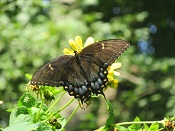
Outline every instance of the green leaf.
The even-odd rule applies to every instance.
[[[158,131],[159,127],[159,125],[156,121],[156,123],[153,123],[150,127],[150,131]]]
[[[117,131],[128,131],[130,130],[122,126],[118,126],[117,124],[116,129],[117,127]]]
[[[129,125],[129,129],[139,130],[141,128],[141,124],[132,124],[130,127]],[[140,120],[137,116],[134,120],[134,122],[140,122]]]
[[[28,78],[30,81],[32,79],[32,75],[26,73],[25,75],[27,79]]]
[[[30,109],[24,106],[20,106],[22,107],[18,107],[17,110],[17,116],[20,114],[29,114],[30,110]]]
[[[137,116],[134,120],[134,122],[140,122],[139,116],[138,118]]]
[[[39,127],[40,123],[36,123],[34,124],[30,122],[20,122],[20,123],[12,125],[4,129],[3,131],[28,131],[35,130]]]
[[[148,125],[144,123],[144,128],[145,130],[149,130],[149,126]]]
[[[27,92],[23,94],[20,98],[18,102],[18,106],[21,107],[19,106],[24,106],[29,108],[35,105],[36,104],[36,100]]]
[[[62,131],[64,130],[64,126],[65,126],[67,121],[66,120],[65,118],[61,118],[59,122],[60,122],[61,126],[62,126],[61,129],[58,130]]]
[[[64,92],[64,90],[62,86],[61,86],[58,88],[54,88],[51,86],[42,86],[46,89],[47,89],[55,95],[59,94],[60,93]]]
[[[11,125],[9,126],[13,125],[24,122],[30,122],[31,120],[30,115],[26,114],[19,114],[18,116],[18,110],[16,109],[15,111],[14,109],[10,115],[9,125]]]
[[[112,105],[108,99],[105,99],[106,101],[108,111],[109,115],[109,116],[106,122],[104,130],[110,130],[114,129],[115,126],[114,123],[115,118],[114,113],[112,106]]]
[[[39,127],[38,127],[36,131],[53,131],[52,128],[52,127],[45,123],[41,123]]]

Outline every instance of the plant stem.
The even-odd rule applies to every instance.
[[[126,125],[139,124],[152,124],[158,122],[156,123],[163,124],[163,120],[159,121],[146,121],[132,122],[125,122],[114,124],[117,126]],[[101,127],[98,129],[94,131],[101,131],[105,126]],[[161,128],[161,130],[162,130],[162,129]]]
[[[47,121],[48,120],[58,113],[64,109],[70,104],[72,103],[75,98],[72,98],[69,102],[56,112],[54,113],[46,119],[43,121]],[[49,108],[47,111],[48,113]],[[54,102],[53,106],[55,104]]]
[[[79,109],[79,104],[74,110],[67,120],[66,125],[68,123],[77,110]]]
[[[36,117],[36,121],[40,120],[39,119],[40,113],[42,109],[44,102],[44,98],[43,100],[42,94],[40,94],[41,96],[41,103],[40,108],[38,112]]]
[[[70,104],[74,101],[75,98],[72,98],[69,102],[56,112],[58,113],[64,109]]]
[[[123,125],[136,124],[145,124],[143,123],[148,124],[152,124],[156,122],[160,124],[162,124],[162,121],[142,121],[138,122],[125,122],[114,124],[117,125]]]
[[[66,92],[63,92],[59,98],[52,104],[46,112],[47,114],[54,106],[63,96]]]

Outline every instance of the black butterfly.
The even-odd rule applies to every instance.
[[[103,90],[107,81],[108,81],[107,77],[108,73],[107,68],[129,47],[129,43],[123,40],[117,39],[112,39],[108,40],[105,40],[97,42],[94,43],[86,47],[79,53],[76,50],[74,56],[68,55],[64,55],[54,59],[49,62],[43,66],[38,70],[35,72],[30,83],[30,85],[34,85],[38,86],[40,85],[57,86],[55,87],[63,86],[66,91],[72,96],[81,100],[82,103],[89,100],[91,97],[91,93],[96,94],[96,95],[100,94],[104,95]]]

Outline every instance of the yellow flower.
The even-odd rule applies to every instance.
[[[76,40],[71,39],[68,41],[70,46],[71,46],[72,49],[66,48],[64,48],[63,52],[65,53],[63,54],[70,55],[75,55],[75,51],[78,53],[80,53],[83,49],[85,47],[93,43],[94,43],[94,39],[91,37],[89,37],[86,41],[84,45],[84,46],[83,48],[82,40],[80,36],[76,36],[75,39]]]
[[[123,65],[120,63],[116,62],[114,63],[110,66],[109,66],[107,70],[108,70],[108,77],[107,75],[108,80],[107,85],[106,83],[107,87],[116,88],[118,87],[118,80],[113,77],[118,76],[121,74],[118,72],[114,70],[118,68],[119,68]]]

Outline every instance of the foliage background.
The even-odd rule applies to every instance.
[[[131,43],[131,47],[117,60],[123,64],[120,70],[119,85],[118,89],[110,89],[105,92],[106,96],[112,103],[115,110],[116,122],[132,121],[137,116],[143,120],[160,120],[169,115],[173,116],[175,113],[175,99],[174,95],[175,87],[175,37],[175,7],[174,9],[175,1],[171,0],[167,1],[161,1],[155,0],[149,1],[139,0],[141,1],[113,0],[61,0],[32,0],[28,1],[24,0],[1,0],[0,3],[0,100],[4,102],[0,107],[0,125],[5,128],[8,124],[9,114],[6,110],[15,107],[19,98],[25,90],[26,85],[28,81],[25,77],[25,73],[33,74],[38,68],[51,59],[61,55],[63,48],[68,46],[67,42],[70,38],[74,38],[76,35],[80,35],[85,42],[87,37],[91,36],[98,40],[114,38],[118,38],[127,40]],[[66,128],[73,130],[87,129],[92,130],[104,125],[107,116],[105,104],[103,99],[94,99],[90,107],[84,111],[79,111]],[[62,114],[66,115],[75,107],[73,106]],[[69,99],[69,96],[64,99]]]

